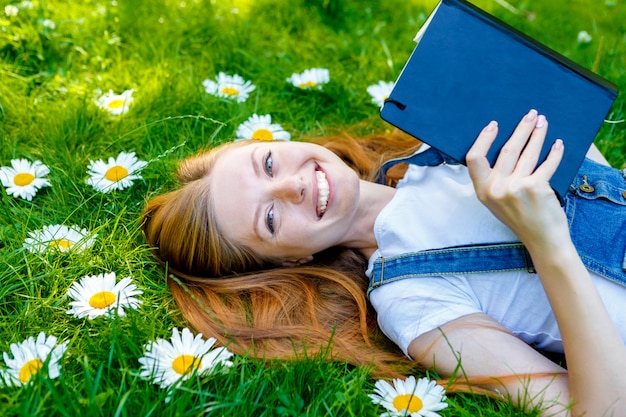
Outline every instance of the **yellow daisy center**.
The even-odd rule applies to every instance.
[[[271,131],[270,130],[261,128],[254,131],[252,135],[252,139],[260,140],[269,141],[273,140],[273,135]]]
[[[300,84],[299,87],[301,88],[314,87],[316,84],[316,82],[312,81],[307,81],[305,82]]]
[[[15,185],[20,186],[25,186],[30,184],[35,178],[35,176],[29,173],[17,173],[19,174],[15,175],[14,180]]]
[[[201,363],[200,359],[192,355],[183,354],[174,359],[172,363],[172,367],[178,374],[183,375],[190,371],[192,368],[199,369]]]
[[[102,291],[97,293],[90,297],[89,301],[89,305],[94,308],[103,309],[113,304],[116,300],[116,296],[112,292],[106,291]]]
[[[74,243],[66,239],[59,239],[49,242],[49,246],[53,248],[62,250],[66,250],[70,248],[74,245]]]
[[[43,363],[40,359],[36,358],[29,361],[24,364],[20,371],[19,376],[21,383],[27,383],[33,375],[34,375],[43,367]]]
[[[128,176],[129,173],[127,169],[121,166],[117,165],[116,165],[107,170],[107,171],[104,176],[107,180],[114,182],[120,181],[122,179]]]
[[[108,104],[108,108],[113,109],[117,109],[123,106],[124,104],[124,100],[120,99],[113,99],[115,100],[111,100]]]
[[[399,411],[406,410],[412,413],[416,412],[422,409],[423,405],[422,400],[418,397],[411,394],[403,394],[395,397],[393,401],[393,406]]]
[[[225,87],[220,91],[224,94],[230,96],[234,96],[239,94],[239,92],[236,88],[230,87]]]

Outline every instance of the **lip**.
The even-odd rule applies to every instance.
[[[316,217],[319,221],[327,213],[330,206],[332,195],[333,195],[332,190],[332,186],[329,178],[327,172],[323,169],[316,163],[314,168],[313,179],[314,186],[312,195],[313,199],[313,209]],[[319,194],[319,190],[317,178],[315,171],[319,171],[323,173],[326,177],[326,181],[328,182],[329,188],[329,195],[326,209],[322,215],[318,215],[317,206],[318,208]]]

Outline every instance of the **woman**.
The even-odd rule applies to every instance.
[[[484,157],[497,134],[496,121],[486,126],[467,155],[467,170],[462,166],[410,167],[398,189],[363,180],[343,162],[360,160],[358,153],[340,158],[327,149],[311,143],[250,142],[230,145],[185,161],[178,172],[184,187],[151,201],[146,208],[145,233],[158,258],[169,267],[172,290],[185,316],[203,333],[219,336],[231,347],[263,356],[286,356],[323,349],[329,343],[331,357],[375,365],[382,372],[393,372],[398,356],[378,343],[365,300],[364,259],[369,259],[370,276],[377,259],[445,246],[519,239],[530,255],[536,274],[524,271],[448,274],[403,279],[371,289],[370,298],[383,331],[414,361],[455,379],[457,390],[465,383],[487,393],[507,396],[520,406],[541,405],[547,415],[621,415],[626,409],[626,338],[625,287],[588,272],[571,239],[567,217],[548,183],[563,155],[563,142],[556,141],[547,159],[534,170],[549,123],[532,109],[521,121],[492,168]],[[568,371],[542,356],[529,343],[566,354]],[[616,225],[620,237],[623,225]]]

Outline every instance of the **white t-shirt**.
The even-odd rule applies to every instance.
[[[538,276],[524,271],[409,278],[386,284],[370,292],[370,300],[378,315],[378,322],[383,332],[407,354],[408,346],[415,338],[452,320],[474,313],[485,313],[529,344],[548,351],[563,352],[561,336],[554,316]],[[394,198],[381,212],[376,220],[374,232],[379,248],[370,259],[369,276],[373,262],[380,256],[389,257],[411,252],[461,245],[511,241],[519,241],[510,229],[502,223],[477,199],[466,167],[459,165],[442,165],[434,167],[411,166],[398,186]],[[626,341],[626,287],[592,274],[597,287],[622,337]]]

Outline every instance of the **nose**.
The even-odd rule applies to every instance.
[[[298,204],[305,200],[305,185],[303,179],[296,176],[290,176],[278,181],[274,181],[272,185],[272,197],[293,203]]]

